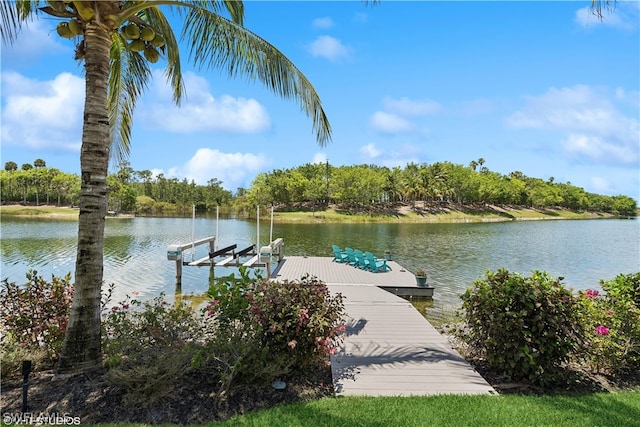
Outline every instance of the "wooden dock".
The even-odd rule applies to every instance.
[[[404,270],[399,264],[391,261],[392,271],[381,273],[371,273],[346,265],[333,262],[327,257],[285,257],[272,275],[272,279],[285,280],[295,280],[307,273],[316,276],[327,284],[331,292],[344,295],[347,315],[347,328],[343,345],[335,356],[331,357],[332,372],[336,395],[343,396],[365,395],[370,396],[400,396],[446,394],[495,394],[494,390],[451,346],[447,339],[443,336],[407,301],[380,288],[416,286],[413,274]]]

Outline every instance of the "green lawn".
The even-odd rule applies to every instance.
[[[317,427],[440,427],[545,427],[640,427],[640,390],[609,393],[597,393],[574,396],[526,396],[522,395],[480,396],[469,396],[447,395],[424,397],[355,397],[326,398],[311,402],[277,407],[233,418],[223,422],[213,422],[205,425],[220,427],[235,426],[270,427],[304,426]],[[136,426],[147,426],[144,424],[125,424]],[[116,424],[100,424],[105,427]]]
[[[487,396],[455,396],[451,395],[426,397],[390,398],[328,398],[308,403],[279,407],[238,417],[224,422],[210,424],[218,426],[312,426],[316,427],[373,426],[380,427],[439,426],[454,427],[471,426],[511,427],[534,426],[566,427],[589,426],[640,426],[640,391],[634,392],[598,393],[580,396],[523,396],[519,395]]]

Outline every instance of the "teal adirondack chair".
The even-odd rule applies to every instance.
[[[387,259],[379,259],[374,256],[371,252],[365,252],[364,255],[368,262],[368,266],[369,270],[375,273],[380,272],[380,271],[384,272],[388,270],[390,271],[391,267],[387,265]]]
[[[369,263],[367,259],[365,257],[363,252],[359,250],[355,249],[354,252],[356,262],[355,266],[361,269],[365,270],[369,269]]]
[[[341,249],[340,247],[336,245],[332,245],[332,248],[334,255],[333,261],[342,263],[346,263],[349,261],[346,252]]]
[[[347,255],[348,260],[348,264],[355,266],[357,265],[357,261],[355,255],[355,253],[353,249],[349,247],[345,247],[345,251]]]

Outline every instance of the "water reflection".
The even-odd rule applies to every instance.
[[[429,281],[437,286],[434,302],[438,306],[457,304],[461,293],[486,271],[503,267],[526,275],[535,269],[545,270],[555,276],[563,276],[567,285],[580,290],[597,286],[600,279],[610,279],[620,273],[630,273],[640,270],[640,222],[636,220],[582,220],[578,221],[537,221],[472,224],[273,224],[273,237],[284,237],[286,255],[332,256],[331,244],[367,250],[380,257],[389,248],[395,259],[411,272],[422,266],[429,272]],[[197,218],[195,222],[188,218],[134,218],[107,221],[105,232],[105,283],[117,284],[115,299],[135,291],[146,300],[162,293],[173,297],[175,290],[175,264],[165,258],[168,244],[188,243],[194,234],[196,239],[219,233],[218,248],[236,243],[241,248],[256,242],[256,226],[254,222],[226,219]],[[66,221],[3,220],[1,224],[1,277],[20,283],[24,281],[26,271],[33,267],[46,277],[52,274],[61,275],[74,271],[77,223]],[[185,294],[202,294],[212,279],[237,272],[236,268],[217,268],[212,273],[208,267],[184,267],[181,291]],[[260,243],[267,244],[270,232],[268,221],[260,226]],[[196,259],[206,255],[206,246],[185,255]]]

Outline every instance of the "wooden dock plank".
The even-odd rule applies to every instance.
[[[336,395],[400,396],[444,394],[496,394],[493,389],[452,347],[446,338],[439,333],[409,302],[377,286],[416,286],[414,275],[395,262],[388,262],[394,270],[382,273],[373,273],[335,262],[325,257],[286,257],[274,273],[271,279],[290,280],[300,279],[307,272],[326,282],[332,293],[344,295],[347,327],[343,344],[336,355],[331,357],[332,372]]]

